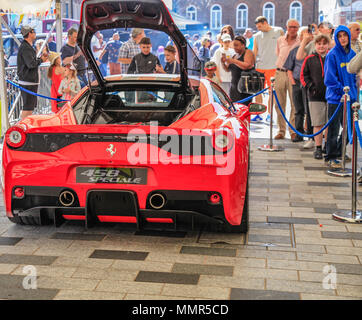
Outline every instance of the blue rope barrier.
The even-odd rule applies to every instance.
[[[160,99],[164,102],[165,102],[169,103],[170,101],[159,96],[153,92],[147,91],[147,93],[158,99]]]
[[[357,135],[360,145],[361,149],[362,147],[362,135],[360,130],[359,123],[358,121],[355,121],[355,128]]]
[[[6,80],[8,83],[23,91],[35,96],[50,100],[52,100],[58,102],[68,102],[71,100],[66,100],[53,98],[49,97],[39,94],[36,93],[26,89],[15,83],[9,80]]]
[[[287,119],[284,112],[281,107],[276,92],[274,91],[273,93],[275,97],[277,104],[282,115],[284,119],[290,128],[301,137],[312,138],[322,133],[330,124],[333,121],[337,114],[340,110],[343,105],[343,103],[340,103],[335,112],[325,126],[318,132],[314,134],[310,135],[303,134],[293,127]]]
[[[347,133],[349,144],[352,144],[353,142],[353,135],[352,130],[353,132],[352,123],[351,106],[351,105],[350,101],[347,101]]]
[[[261,95],[259,94],[263,94],[265,91],[269,90],[269,87],[268,87],[263,90],[245,99],[235,102],[234,103],[244,104],[245,102],[249,101],[255,97]]]

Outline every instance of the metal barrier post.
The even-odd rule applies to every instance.
[[[258,150],[262,151],[271,152],[276,152],[283,151],[283,148],[279,146],[275,145],[273,145],[273,116],[274,100],[275,80],[275,78],[271,78],[271,101],[270,120],[270,136],[269,145],[265,145],[258,147]]]
[[[346,150],[348,138],[347,115],[348,101],[350,101],[349,90],[350,92],[350,87],[347,86],[343,89],[345,93],[342,99],[343,99],[344,104],[343,115],[343,122],[342,143],[342,168],[329,169],[327,170],[327,174],[340,177],[351,177],[353,173],[352,174],[352,169],[346,168],[345,164]]]
[[[333,219],[337,220],[341,222],[354,223],[362,223],[362,212],[357,210],[357,155],[358,151],[356,127],[355,126],[355,121],[358,121],[358,110],[360,109],[360,105],[357,101],[352,107],[354,112],[353,117],[353,144],[352,167],[352,172],[353,170],[352,179],[352,211],[343,211],[337,212],[332,215]]]

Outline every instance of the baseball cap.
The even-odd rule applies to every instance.
[[[34,30],[34,28],[28,25],[25,25],[21,27],[21,33],[23,37],[27,36],[28,34]]]
[[[221,38],[221,39],[223,42],[230,41],[231,43],[232,39],[231,36],[228,34],[223,34]]]

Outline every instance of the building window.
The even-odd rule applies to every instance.
[[[301,26],[302,24],[302,4],[298,1],[294,1],[290,6],[290,18],[298,21]]]
[[[263,16],[265,16],[267,18],[268,22],[271,26],[274,26],[275,22],[275,7],[273,3],[269,2],[265,4],[264,3],[263,12]]]
[[[186,12],[186,16],[188,19],[196,21],[197,19],[197,10],[195,6],[189,6],[188,8],[187,6]]]
[[[238,29],[246,29],[248,26],[248,9],[247,5],[243,4],[241,4],[237,7],[237,11],[236,18],[237,16],[236,27]]]
[[[211,8],[210,15],[210,23],[211,29],[221,29],[222,23],[222,11],[221,6],[217,5],[213,5]]]

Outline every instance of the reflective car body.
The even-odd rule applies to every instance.
[[[162,229],[183,230],[205,228],[230,232],[247,232],[247,195],[249,156],[249,120],[251,111],[247,105],[233,104],[219,86],[205,79],[189,75],[187,46],[186,41],[173,22],[164,3],[157,0],[127,1],[101,1],[85,0],[83,4],[78,42],[95,76],[94,84],[85,88],[56,114],[30,116],[8,130],[3,150],[2,175],[2,185],[7,215],[11,221],[21,224],[40,224],[53,223],[58,226],[65,220],[82,220],[88,228],[96,222],[109,222],[135,225],[139,229]],[[125,24],[129,27],[151,26],[156,29],[161,29],[171,35],[178,49],[181,75],[124,75],[103,77],[89,49],[91,36],[106,25],[111,27]],[[265,111],[255,109],[253,115]]]

